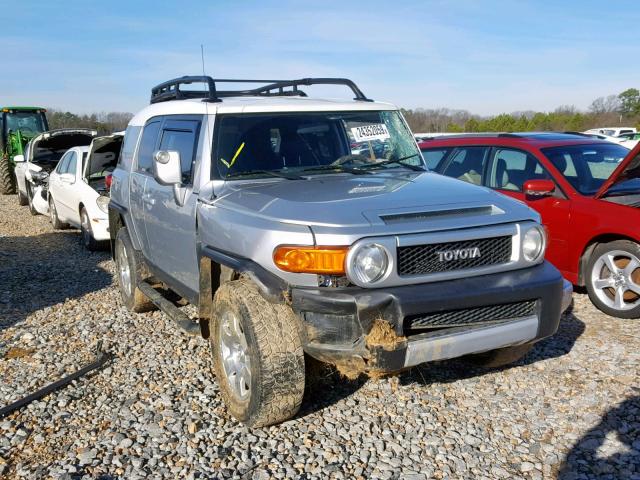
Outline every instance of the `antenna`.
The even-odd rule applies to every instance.
[[[213,161],[213,147],[211,138],[209,133],[210,129],[209,123],[210,119],[208,110],[208,106],[209,102],[205,102],[206,122],[206,130],[205,135],[207,147],[209,150],[209,156],[211,161]],[[206,76],[205,68],[204,49],[203,43],[201,45],[201,56],[202,70],[203,76]],[[211,96],[211,91],[210,86],[208,83],[209,97]],[[212,191],[212,197],[215,198],[215,192]],[[205,149],[203,147],[203,155]],[[211,167],[209,170],[212,171]]]

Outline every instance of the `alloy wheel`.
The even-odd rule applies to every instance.
[[[611,250],[601,255],[596,261],[591,272],[591,283],[599,300],[612,309],[620,311],[630,310],[640,305],[640,260],[634,254],[621,250]]]
[[[228,383],[233,393],[239,400],[244,401],[249,398],[251,391],[251,364],[246,337],[239,318],[235,313],[229,310],[225,310],[221,317],[219,344],[223,367]]]

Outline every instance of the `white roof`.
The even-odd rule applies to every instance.
[[[221,102],[205,102],[199,99],[174,100],[152,104],[137,113],[128,124],[143,126],[149,118],[162,115],[194,114],[241,113],[276,112],[302,112],[325,111],[347,111],[398,110],[393,104],[382,102],[354,101],[339,99],[321,99],[305,97],[271,97],[261,96],[252,97],[224,97]]]

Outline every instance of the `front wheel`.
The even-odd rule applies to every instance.
[[[80,217],[81,221],[81,236],[84,247],[90,251],[96,251],[100,249],[101,245],[98,241],[96,241],[93,235],[92,229],[89,217],[86,208],[82,207]]]
[[[69,224],[63,223],[65,222],[60,221],[58,216],[57,211],[53,197],[49,196],[49,208],[50,218],[53,229],[58,230],[67,228]]]
[[[585,276],[587,291],[591,300],[597,308],[609,315],[620,318],[640,318],[640,245],[632,241],[624,240],[620,240],[598,245],[594,250],[588,262]]]
[[[305,370],[304,355],[296,316],[288,306],[272,304],[263,298],[252,283],[245,278],[224,283],[215,294],[215,319],[210,328],[212,334],[210,338],[215,370],[223,399],[230,413],[238,420],[254,427],[272,425],[286,420],[294,416],[300,407],[305,387]]]

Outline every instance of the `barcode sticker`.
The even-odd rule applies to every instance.
[[[389,133],[385,124],[370,124],[372,125],[367,125],[350,128],[356,142],[361,142],[375,140],[384,140],[390,137]]]

